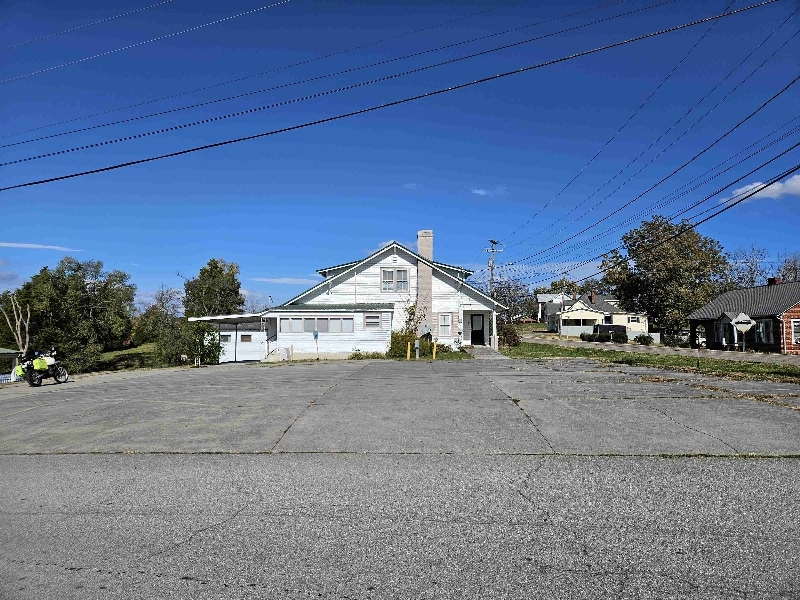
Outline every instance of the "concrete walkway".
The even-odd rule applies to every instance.
[[[759,353],[724,351],[715,350],[678,348],[658,346],[644,346],[637,344],[628,344],[588,342],[573,340],[557,340],[539,337],[535,334],[525,334],[522,340],[526,342],[576,348],[591,348],[601,350],[614,350],[634,353],[668,355],[680,355],[694,358],[698,356],[708,358],[757,363],[765,363],[800,366],[800,356]]]
[[[470,348],[467,348],[467,352],[475,359],[484,360],[505,360],[509,358],[487,346],[474,346]]]

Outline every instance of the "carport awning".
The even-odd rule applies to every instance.
[[[18,355],[19,354],[19,350],[15,350],[4,348],[0,348],[0,357],[14,357]]]

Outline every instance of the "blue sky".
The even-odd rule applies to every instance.
[[[795,10],[797,1],[784,0],[719,21],[652,99],[572,185],[515,235],[508,236],[550,201],[620,127],[709,27],[703,25],[496,81],[324,125],[111,172],[0,193],[4,216],[0,226],[0,288],[13,288],[40,269],[68,254],[129,272],[143,299],[160,285],[181,286],[177,272],[192,276],[213,256],[240,263],[243,287],[254,294],[285,301],[309,285],[317,268],[360,258],[390,239],[413,245],[417,229],[435,229],[435,259],[467,266],[485,264],[488,237],[507,243],[499,263],[532,255],[578,231],[641,193],[735,124],[798,75],[798,38],[789,42],[730,97],[617,193],[597,203],[684,130],[800,28],[800,13],[795,15],[706,101],[608,189],[587,198],[674,123]],[[97,59],[0,84],[0,136],[227,81],[391,37],[504,4],[453,2],[367,3],[295,0],[280,6]],[[628,16],[421,73],[223,121],[141,139],[0,168],[3,186],[94,168],[305,122],[493,75],[725,11],[730,1],[678,1]],[[301,80],[542,21],[594,6],[591,2],[548,3],[526,0],[483,14],[323,60],[172,99],[0,140],[4,144]],[[632,0],[591,12],[415,58],[178,113],[1,149],[0,163],[265,105],[399,72],[656,4]],[[174,0],[159,7],[35,43],[0,51],[0,79],[9,79],[263,6],[265,0],[198,1]],[[725,213],[699,229],[731,250],[752,243],[767,249],[771,258],[799,249],[800,178],[792,179]],[[1,47],[146,6],[146,1],[109,3],[5,0],[0,25]],[[586,236],[625,220],[800,114],[798,83],[688,168]],[[797,133],[668,207],[670,213],[731,181],[798,141]],[[537,263],[509,273],[561,271],[597,247],[583,243],[560,255],[540,254]],[[800,154],[796,149],[712,201],[795,165]],[[625,229],[601,241],[612,244]],[[591,264],[572,275],[590,274]],[[733,9],[751,4],[736,0]]]

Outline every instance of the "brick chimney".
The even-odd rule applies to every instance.
[[[591,304],[595,304],[596,298],[596,294],[595,290],[591,290],[590,293],[590,302]]]
[[[424,313],[424,319],[421,320],[421,324],[433,324],[432,301],[432,268],[429,266],[419,261],[417,265],[417,311]],[[417,251],[420,256],[430,261],[433,260],[433,230],[420,230],[417,234]]]

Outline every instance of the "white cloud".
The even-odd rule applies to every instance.
[[[19,277],[19,275],[10,271],[0,271],[0,282],[11,282],[17,280]]]
[[[483,196],[500,196],[505,194],[507,190],[507,186],[498,186],[493,189],[475,188],[471,190],[472,194]]]
[[[57,250],[67,252],[81,252],[82,250],[53,245],[47,245],[26,243],[6,242],[0,242],[0,247],[14,248],[31,249]]]
[[[777,182],[765,188],[746,200],[745,202],[757,199],[779,199],[785,196],[800,196],[800,174],[789,178],[784,182]],[[737,198],[753,190],[762,186],[764,182],[756,182],[734,190],[732,194],[732,198]],[[724,202],[731,199],[729,198],[722,201]]]
[[[402,186],[405,188],[411,190],[417,189],[418,188],[418,184],[413,182],[409,182],[411,183],[406,183]]]
[[[318,279],[303,278],[283,277],[278,278],[250,278],[251,281],[263,282],[277,284],[297,285],[304,284],[316,284],[321,281]]]

